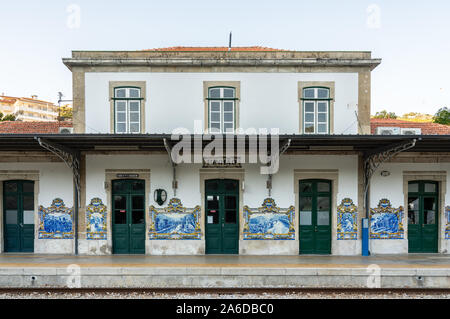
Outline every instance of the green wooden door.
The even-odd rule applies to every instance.
[[[205,201],[206,213],[205,228],[206,254],[239,254],[239,180],[209,180],[205,181]]]
[[[112,183],[113,194],[112,207],[113,214],[112,221],[113,254],[145,254],[145,182],[141,180],[117,180]]]
[[[408,249],[410,253],[434,253],[438,252],[438,218],[439,214],[438,207],[438,183],[430,181],[417,181],[408,183]]]
[[[331,254],[331,181],[325,180],[301,180],[299,184],[299,234],[300,254]]]
[[[3,223],[4,227],[4,246],[5,252],[34,252],[34,218],[35,214],[34,199],[34,181],[5,181],[3,185],[4,217]]]

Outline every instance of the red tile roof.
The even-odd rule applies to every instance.
[[[6,121],[4,122],[0,122],[0,134],[10,133],[11,134],[31,134],[35,133],[40,134],[54,134],[59,133],[59,127],[73,127],[72,122],[32,122],[10,121]],[[412,128],[420,128],[423,135],[450,135],[450,126],[435,123],[425,122],[415,122],[392,119],[371,119],[371,134],[375,134],[377,127],[389,127]]]
[[[228,47],[195,47],[177,46],[173,46],[175,47],[158,48],[143,50],[144,51],[228,51]],[[279,51],[286,51],[284,50],[279,49],[257,46],[251,46],[247,47],[231,47],[231,51],[243,51],[256,52]]]
[[[421,128],[421,135],[450,135],[450,126],[435,123],[427,122],[416,122],[408,121],[393,119],[376,119],[372,118],[370,122],[371,124],[371,134],[376,134],[376,127],[389,127],[412,128]]]
[[[73,127],[72,122],[55,122],[57,121],[49,122],[37,122],[39,121],[32,122],[9,121],[0,122],[0,134],[55,134],[59,133],[59,127]]]
[[[46,101],[33,98],[23,97],[18,97],[4,96],[0,95],[0,101],[2,101],[8,103],[14,103],[18,100],[26,102],[29,102],[42,104],[46,104],[55,105],[53,104],[55,103]]]
[[[7,104],[14,104],[17,100],[17,98],[4,96],[0,96],[0,103]]]

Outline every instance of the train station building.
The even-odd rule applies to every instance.
[[[134,254],[157,255],[310,255],[360,256],[363,250],[363,220],[368,219],[368,248],[371,254],[450,253],[450,135],[426,135],[413,127],[398,129],[383,127],[372,135],[370,124],[371,98],[371,72],[382,62],[367,52],[312,52],[286,51],[260,47],[224,48],[200,48],[176,47],[139,51],[76,51],[62,61],[73,73],[73,134],[0,134],[0,252],[23,252],[39,254],[96,255]]]

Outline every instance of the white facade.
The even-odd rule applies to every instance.
[[[36,215],[34,220],[35,228],[34,253],[72,254],[74,251],[74,243],[73,239],[39,239],[39,217],[38,212],[41,205],[45,207],[50,206],[55,198],[61,198],[67,207],[73,207],[73,194],[72,173],[64,163],[0,163],[0,176],[1,182],[11,180],[33,180],[35,185],[34,203]],[[3,195],[0,201],[2,208],[2,216],[4,216],[4,200]],[[2,229],[2,234],[4,235],[4,218],[1,219]],[[4,236],[1,236],[2,250],[4,252]],[[0,191],[3,193],[3,184]]]
[[[344,198],[351,198],[358,207],[358,157],[354,155],[284,155],[281,160],[279,172],[273,176],[273,186],[271,195],[279,207],[296,206],[295,223],[295,241],[254,241],[242,239],[243,225],[242,206],[259,207],[268,194],[265,184],[267,177],[259,174],[259,165],[251,164],[244,164],[241,169],[245,186],[241,189],[239,254],[256,255],[295,255],[301,252],[298,239],[301,235],[298,223],[298,195],[296,171],[301,171],[305,174],[336,170],[338,178],[333,185],[335,194],[332,211],[332,227],[331,246],[333,255],[361,255],[361,218],[365,216],[363,211],[358,211],[358,240],[337,240],[336,232],[337,216],[336,208]],[[158,155],[86,155],[86,201],[83,205],[89,205],[90,199],[98,197],[109,207],[108,194],[110,185],[105,186],[107,172],[149,171],[150,179],[149,187],[146,191],[146,206],[161,207],[154,201],[153,194],[154,190],[160,188],[167,190],[169,198],[173,197],[171,186],[172,167],[166,154]],[[405,206],[404,175],[410,172],[424,172],[429,175],[445,172],[445,184],[439,184],[445,191],[445,197],[440,201],[447,206],[450,201],[449,192],[449,163],[432,164],[420,163],[411,164],[397,163],[386,163],[379,170],[391,172],[386,178],[377,173],[372,180],[370,195],[370,207],[375,209],[379,200],[385,198],[389,199],[394,207]],[[67,207],[73,207],[73,191],[71,171],[62,163],[1,163],[1,171],[38,175],[36,182],[36,205],[50,206],[54,198],[62,198]],[[184,207],[204,206],[200,174],[206,170],[197,164],[181,164],[177,169],[178,187],[176,197],[181,199]],[[146,254],[204,254],[205,236],[204,231],[200,241],[186,240],[150,240],[146,231]],[[389,240],[370,240],[370,250],[372,254],[408,254],[408,229],[407,214],[404,213],[405,239]],[[87,240],[80,236],[79,241],[79,254],[112,254],[111,210],[108,210],[108,225],[107,240]],[[36,227],[35,253],[70,254],[74,252],[74,239],[38,239]],[[449,254],[449,240],[445,238],[446,217],[444,208],[439,207],[439,253]],[[150,221],[148,211],[146,215],[147,226]],[[40,223],[36,214],[35,225]],[[205,226],[202,218],[201,229]]]
[[[379,169],[379,171],[388,171],[390,175],[384,177],[377,173],[373,178],[371,183],[370,200],[370,207],[376,207],[379,200],[386,198],[390,200],[393,207],[407,207],[405,199],[408,194],[408,190],[405,184],[405,178],[412,175],[416,178],[408,180],[424,180],[439,181],[438,209],[439,213],[438,222],[438,252],[446,254],[450,253],[450,241],[445,235],[445,231],[448,226],[448,217],[447,213],[450,200],[450,174],[450,163],[385,163]],[[403,220],[403,224],[405,228],[405,238],[397,240],[372,240],[370,244],[371,251],[375,254],[388,252],[405,254],[408,253],[408,214],[405,212]]]
[[[334,134],[358,134],[358,124],[356,115],[358,99],[358,73],[207,73],[135,73],[119,72],[114,73],[104,72],[100,73],[90,72],[85,74],[86,133],[111,133],[111,128],[109,83],[115,81],[145,81],[147,96],[145,103],[145,133],[170,133],[177,128],[186,128],[194,133],[194,121],[204,121],[205,115],[203,83],[207,81],[239,81],[241,94],[239,105],[239,117],[240,127],[244,129],[253,128],[279,128],[281,134],[299,134],[300,109],[298,87],[299,82],[327,81],[335,83],[334,114]]]
[[[299,169],[313,172],[328,170],[332,166],[339,176],[337,183],[333,186],[336,190],[336,196],[338,203],[345,198],[353,198],[357,206],[358,191],[357,156],[308,156],[283,156],[278,173],[273,176],[273,185],[272,196],[279,207],[296,206],[296,185],[299,181],[294,179],[294,171]],[[104,187],[106,171],[126,172],[137,170],[150,172],[150,188],[147,193],[148,206],[159,206],[153,199],[153,190],[160,188],[168,190],[169,197],[173,196],[171,188],[171,178],[172,168],[167,155],[136,155],[132,156],[122,155],[91,155],[86,158],[86,206],[91,198],[100,197],[104,203],[108,202],[108,190]],[[182,164],[177,168],[178,186],[176,197],[181,199],[185,207],[203,206],[204,198],[202,197],[200,172],[206,170],[197,164]],[[242,167],[244,187],[241,191],[241,206],[259,207],[268,195],[265,183],[267,176],[261,175],[259,171],[259,165],[251,164],[246,164]],[[278,242],[273,241],[256,243],[240,239],[240,254],[299,254],[298,229],[298,223],[296,223],[296,240],[292,241]],[[164,245],[171,247],[170,251],[164,251],[161,247],[161,241],[152,241],[147,238],[147,254],[185,254],[187,249],[192,254],[204,253],[204,233],[200,242],[188,241],[162,241]],[[360,253],[357,242],[346,242],[333,239],[333,254],[340,255],[356,255]],[[108,242],[103,242],[107,247],[106,251],[111,251],[111,230],[109,227]],[[95,244],[87,242],[85,247],[86,251],[82,249],[80,253],[89,253],[88,248]],[[333,224],[337,224],[336,214],[333,214]],[[241,234],[243,223],[241,219]],[[204,229],[204,220],[201,227]]]

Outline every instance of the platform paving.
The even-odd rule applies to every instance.
[[[450,256],[435,254],[386,255],[365,257],[357,256],[348,257],[332,256],[246,256],[227,255],[185,256],[146,256],[126,255],[104,256],[75,256],[20,254],[0,254],[0,288],[164,288],[385,288],[441,288],[450,289]]]

